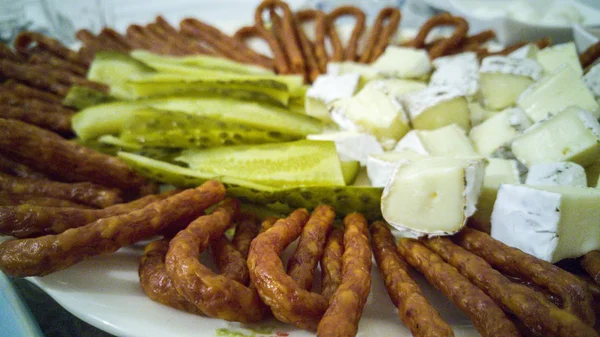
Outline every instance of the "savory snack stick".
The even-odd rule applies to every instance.
[[[82,42],[85,47],[90,47],[96,51],[96,52],[101,50],[104,51],[108,50],[121,52],[126,53],[130,51],[129,47],[124,45],[117,40],[112,38],[107,38],[100,34],[97,36],[93,34],[93,33],[86,29],[82,29],[76,32],[76,38]]]
[[[458,269],[461,273],[495,300],[515,315],[527,326],[532,330],[544,336],[560,336],[564,337],[579,336],[599,336],[592,327],[586,324],[573,314],[565,310],[560,309],[546,299],[544,295],[526,286],[512,282],[500,273],[492,268],[485,260],[454,244],[447,238],[437,237],[424,241],[425,245],[441,256],[446,262]]]
[[[432,17],[425,22],[415,38],[407,43],[407,46],[419,49],[420,48],[424,48],[426,39],[430,32],[436,27],[446,25],[451,25],[455,27],[453,35],[435,44],[428,52],[431,60],[444,55],[451,50],[459,45],[462,40],[466,37],[469,27],[467,21],[463,18],[457,16],[453,16],[447,13],[443,13]]]
[[[371,264],[372,258],[368,236],[368,223],[361,213],[351,213],[344,218],[344,252],[342,258],[342,277],[340,285],[330,299],[330,304],[319,324],[317,330],[317,336],[328,337],[332,336],[349,337],[356,336],[363,309],[370,291],[371,283]]]
[[[37,238],[8,240],[0,244],[0,269],[8,275],[20,277],[31,276],[42,276],[68,267],[87,258],[98,255],[112,253],[120,248],[157,234],[169,227],[184,220],[199,216],[205,209],[225,198],[225,187],[217,181],[208,181],[201,186],[194,189],[188,189],[168,198],[151,204],[143,208],[124,214],[112,217],[100,219],[87,225],[77,228],[68,230],[58,235],[48,235]]]
[[[584,69],[593,64],[600,56],[600,41],[596,43],[587,48],[584,52],[580,54],[579,59],[581,64]]]
[[[14,61],[19,62],[23,61],[23,59],[12,51],[9,46],[3,43],[0,43],[0,59],[8,59]]]
[[[242,219],[237,222],[233,239],[232,238],[232,243],[236,249],[240,252],[245,259],[247,259],[248,252],[252,241],[258,234],[260,229],[259,221],[257,217],[250,213],[242,213]]]
[[[0,173],[0,191],[15,194],[51,197],[68,200],[96,207],[105,207],[122,202],[121,192],[118,189],[110,188],[87,182],[69,183],[58,182],[46,179],[26,178],[16,177]]]
[[[260,231],[259,229],[259,234],[264,232],[272,227],[272,226],[280,219],[274,216],[273,216],[265,219],[261,222]]]
[[[46,101],[36,97],[23,97],[23,95],[13,90],[8,85],[2,88],[7,90],[0,91],[0,105],[34,110],[38,110],[61,113],[69,115],[76,111],[65,106],[60,103]]]
[[[116,46],[120,46],[119,50],[127,51],[131,51],[133,48],[126,38],[113,29],[106,27],[102,29],[102,30],[98,36],[101,42],[105,42],[112,41],[112,45]]]
[[[44,91],[48,91],[53,94],[63,97],[68,93],[70,86],[66,84],[56,81],[55,79],[40,72],[40,67],[30,66],[25,64],[19,63],[5,59],[0,59],[0,76],[1,76],[21,82],[33,87]]]
[[[31,47],[35,46],[48,51],[53,54],[66,61],[78,64],[85,67],[89,67],[89,63],[82,60],[76,52],[68,48],[57,40],[36,32],[22,32],[14,39],[14,46],[17,51],[22,54],[27,55]]]
[[[25,204],[35,206],[44,206],[58,208],[56,207],[67,208],[92,209],[94,208],[92,207],[71,201],[57,198],[23,195],[17,195],[9,193],[4,192],[0,192],[0,206],[17,206]]]
[[[50,234],[59,234],[70,228],[77,228],[102,218],[105,218],[127,213],[145,207],[151,203],[165,199],[173,194],[172,192],[156,195],[150,195],[128,203],[118,204],[101,209],[83,209],[80,207],[64,207],[36,205],[34,198],[30,203],[26,201],[20,205],[14,206],[0,206],[0,234],[5,235],[10,235],[19,238],[32,237]]]
[[[460,44],[453,49],[446,52],[446,54],[451,55],[470,51],[475,52],[483,48],[482,45],[483,45],[497,36],[493,30],[485,30],[470,36],[465,37],[460,43]],[[439,42],[438,40],[433,43],[429,43],[425,46],[428,50],[432,47],[434,43]]]
[[[596,283],[596,284],[600,285],[600,251],[596,250],[597,251],[592,251],[584,255],[581,261],[581,265],[584,270],[589,274]]]
[[[203,315],[202,311],[196,306],[184,298],[175,288],[171,279],[166,272],[165,261],[165,257],[169,248],[169,239],[162,239],[150,243],[145,247],[143,256],[142,256],[138,270],[138,274],[140,279],[140,284],[144,292],[151,300],[173,308],[199,315]]]
[[[57,133],[63,135],[72,135],[71,118],[74,114],[73,112],[65,113],[53,111],[48,111],[29,109],[21,107],[8,106],[0,105],[0,118],[19,120]]]
[[[318,76],[325,72],[320,70],[320,67],[315,54],[313,45],[302,28],[302,24],[298,18],[296,13],[294,17],[295,32],[298,38],[300,48],[304,59],[306,64],[305,67],[305,76],[306,80],[312,83]]]
[[[465,228],[454,237],[455,243],[482,258],[493,267],[506,274],[519,277],[528,280],[558,296],[563,300],[563,309],[574,314],[587,324],[594,325],[594,314],[592,308],[592,296],[586,284],[570,273],[552,264],[525,253],[515,248],[510,247],[499,241],[495,240],[485,233],[469,228]]]
[[[34,99],[52,104],[60,105],[62,101],[61,97],[52,93],[32,87],[26,85],[13,80],[7,80],[2,84],[3,90],[9,91],[15,95],[24,99]]]
[[[180,53],[175,49],[166,41],[165,41],[158,36],[154,34],[149,30],[145,27],[139,25],[130,25],[127,29],[127,38],[135,48],[140,49],[144,49],[158,54],[171,55],[180,55]]]
[[[478,332],[484,337],[501,336],[521,336],[518,330],[497,304],[480,289],[468,280],[454,267],[448,264],[439,256],[414,239],[403,238],[398,241],[398,250],[401,256],[405,258],[408,263],[424,275],[428,282],[438,289],[453,303],[462,311],[469,316]]]
[[[269,47],[273,55],[272,59],[264,55],[260,55],[263,59],[259,62],[261,63],[253,62],[266,68],[274,68],[278,73],[284,74],[289,72],[289,68],[282,48],[275,37],[267,30],[255,25],[242,27],[234,34],[234,38],[240,43],[245,44],[252,38],[258,38],[263,40]],[[249,48],[251,47],[247,46],[245,47]]]
[[[184,48],[189,54],[197,54],[216,55],[215,51],[207,46],[206,46],[191,39],[185,35],[176,30],[168,21],[161,16],[157,16],[156,21],[156,26],[154,29],[163,36],[164,39],[172,39],[174,43],[178,44],[180,48]]]
[[[356,7],[350,6],[339,6],[326,16],[327,33],[333,49],[332,54],[329,59],[334,62],[347,61],[356,61],[358,56],[358,43],[365,30],[366,24],[365,25],[366,17],[363,11]],[[339,18],[344,16],[353,16],[356,21],[346,48],[345,50],[336,28],[335,22]]]
[[[322,255],[326,241],[327,235],[331,228],[335,219],[335,211],[332,207],[325,205],[318,205],[311,215],[311,217],[304,227],[300,236],[297,247],[288,261],[287,269],[287,273],[299,288],[311,291],[315,270]]]
[[[209,240],[210,251],[214,262],[221,275],[226,278],[237,282],[243,285],[248,285],[250,280],[246,259],[235,247],[224,234],[219,237],[210,241]]]
[[[117,158],[103,154],[66,140],[51,132],[22,122],[0,118],[0,153],[9,156],[38,171],[60,180],[70,182],[87,181],[105,186],[118,188],[131,195],[142,195],[153,193],[156,187]]]
[[[35,50],[35,52],[32,52],[27,61],[28,63],[49,66],[55,69],[65,70],[73,74],[78,76],[85,77],[87,72],[87,68],[79,64],[69,62],[56,56],[45,50]]]
[[[291,73],[298,74],[304,74],[305,63],[296,34],[296,31],[294,21],[294,17],[287,3],[280,0],[263,0],[256,9],[255,14],[255,24],[260,29],[266,29],[263,19],[263,13],[266,9],[274,11],[278,10],[282,12],[281,23],[281,31],[276,33],[271,32],[276,36],[280,36],[283,50],[288,61]]]
[[[0,154],[0,173],[11,175],[16,177],[38,179],[47,179],[47,176],[41,173],[34,170],[29,167],[10,158],[4,155]]]
[[[239,202],[228,198],[209,215],[202,216],[192,222],[172,239],[165,261],[167,272],[173,281],[176,288],[186,299],[194,304],[204,312],[207,316],[246,323],[261,321],[266,311],[266,308],[254,288],[249,288],[239,282],[214,273],[208,268],[201,264],[198,258],[209,242],[221,236],[239,212]]]
[[[195,44],[187,44],[176,31],[172,35],[172,32],[166,30],[165,27],[155,22],[148,24],[145,28],[148,32],[150,34],[156,37],[166,45],[170,47],[175,55],[186,55],[193,54],[196,53],[187,47]]]
[[[401,17],[401,12],[396,8],[388,7],[381,10],[376,18],[368,38],[362,54],[359,59],[360,62],[365,63],[370,63],[376,60],[385,50],[389,44],[394,34],[397,32]]]
[[[296,12],[295,17],[297,21],[297,30],[303,33],[300,36],[301,39],[305,37],[308,41],[308,37],[304,32],[302,25],[307,22],[313,21],[315,26],[315,38],[312,44],[312,52],[318,65],[320,73],[325,73],[327,69],[328,58],[325,43],[325,38],[327,33],[326,16],[322,11],[311,9],[305,9]],[[305,43],[301,41],[303,48]]]
[[[454,336],[452,329],[441,317],[424,296],[420,288],[408,273],[408,266],[398,253],[394,237],[385,222],[377,221],[370,225],[372,250],[382,277],[391,300],[398,309],[398,313],[401,319],[415,337],[435,337]]]
[[[271,228],[257,236],[252,242],[248,257],[248,264],[251,280],[263,301],[270,307],[273,314],[277,319],[304,329],[316,330],[319,322],[328,306],[328,300],[322,295],[310,292],[301,288],[285,273],[282,262],[279,256],[285,248],[299,236],[303,227],[309,219],[310,215],[305,209],[299,209],[291,213],[287,218],[278,220]]]
[[[321,271],[321,294],[328,300],[330,300],[332,296],[338,288],[342,278],[342,258],[344,251],[343,241],[344,231],[339,228],[334,227],[328,235],[321,259],[320,263]]]

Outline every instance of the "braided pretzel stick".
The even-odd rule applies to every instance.
[[[455,48],[447,52],[449,55],[456,54],[470,51],[475,52],[481,48],[481,46],[490,40],[495,38],[496,36],[495,32],[491,30],[486,30],[472,36],[468,36],[462,40],[460,44]]]
[[[161,16],[157,16],[156,21],[156,26],[153,27],[156,31],[163,39],[168,40],[173,39],[178,46],[182,49],[186,51],[187,54],[204,54],[214,56],[218,55],[213,49],[200,43],[177,31],[174,27],[170,25],[168,21]]]
[[[308,38],[306,34],[303,29],[302,24],[296,15],[293,17],[294,23],[295,32],[299,42],[300,49],[302,53],[305,63],[305,79],[309,82],[314,81],[321,73],[318,62],[316,56],[314,52],[314,47],[312,43]]]
[[[434,59],[443,55],[450,50],[458,46],[466,36],[469,28],[467,21],[465,19],[445,13],[434,16],[424,23],[416,37],[405,45],[418,49],[420,48],[424,48],[426,45],[425,41],[430,32],[436,27],[446,25],[451,25],[455,27],[453,35],[438,42],[428,52],[431,59]]]
[[[365,25],[366,17],[363,11],[356,7],[350,6],[342,6],[337,8],[327,15],[326,18],[327,32],[333,48],[333,52],[330,58],[331,61],[354,61],[357,59],[358,43],[365,30],[366,24]],[[335,26],[335,21],[342,16],[353,16],[356,21],[349,40],[347,46],[346,50],[344,50],[341,40]]]
[[[234,34],[234,38],[241,43],[247,43],[248,40],[252,38],[258,38],[267,43],[273,55],[273,59],[263,55],[259,54],[262,58],[260,65],[266,68],[275,69],[278,73],[283,74],[289,73],[289,68],[285,59],[285,56],[281,47],[273,35],[264,29],[261,29],[255,25],[251,26],[246,26],[241,28]]]
[[[594,63],[594,61],[600,57],[600,41],[592,45],[581,54],[579,58],[581,64],[583,68],[586,68]]]
[[[367,40],[367,43],[361,56],[359,61],[363,63],[370,63],[376,60],[385,50],[389,44],[392,37],[397,31],[401,18],[401,12],[396,8],[387,7],[380,11],[376,19],[371,32]]]
[[[325,44],[326,30],[326,15],[321,11],[313,9],[307,9],[296,12],[295,17],[297,21],[297,28],[301,39],[304,35],[308,41],[308,38],[302,28],[303,24],[309,21],[314,21],[315,27],[315,39],[312,43],[312,54],[317,61],[319,72],[322,73],[326,72],[326,68],[328,60]]]
[[[259,30],[266,30],[263,18],[263,10],[268,9],[274,11],[278,9],[282,11],[281,31],[274,35],[280,34],[281,46],[285,55],[288,59],[290,71],[293,73],[299,74],[304,73],[305,64],[296,35],[293,15],[288,5],[284,2],[280,0],[264,0],[257,8],[255,12],[255,23]]]

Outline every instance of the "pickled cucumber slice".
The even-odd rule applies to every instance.
[[[305,140],[292,142],[271,144],[234,146],[202,150],[196,149],[184,150],[176,160],[185,163],[192,169],[219,175],[238,178],[276,187],[286,187],[332,185],[344,185],[344,178],[336,148],[334,142],[328,142]]]
[[[359,173],[360,169],[360,162],[358,161],[340,161],[341,168],[345,183],[345,185],[352,185],[355,181]]]
[[[309,134],[322,133],[323,126],[321,122],[311,117],[292,113],[283,108],[260,103],[219,97],[170,97],[158,99],[150,99],[135,101],[123,101],[93,106],[82,110],[72,118],[72,128],[78,136],[85,140],[93,139],[106,134],[118,135],[132,117],[136,110],[149,107],[169,111],[184,112],[192,115],[203,116],[217,119],[225,123],[234,123],[253,128],[276,132],[286,136],[302,138]]]
[[[110,87],[110,95],[119,98],[126,98],[130,96],[129,90],[126,83],[132,76],[141,76],[141,75],[155,72],[154,70],[143,63],[132,58],[126,54],[115,52],[98,52],[95,56],[94,60],[90,66],[87,77],[90,80],[105,84]]]
[[[104,93],[91,88],[87,86],[78,86],[76,85],[71,87],[65,98],[64,98],[62,103],[63,105],[73,107],[79,110],[95,105],[109,102],[114,101],[114,98]]]
[[[224,122],[216,119],[179,112],[164,111],[151,108],[143,108],[134,112],[132,117],[122,130],[119,139],[126,143],[147,147],[192,148],[206,148],[232,145],[273,143],[296,140],[300,138],[276,132],[258,129],[239,124]]]
[[[220,57],[201,55],[178,57],[160,55],[142,50],[135,50],[130,53],[131,57],[155,69],[162,71],[168,71],[172,65],[183,66],[185,70],[191,67],[202,68],[223,71],[245,74],[275,74],[270,70],[256,66],[243,64]]]
[[[135,142],[130,142],[114,136],[112,135],[104,135],[98,138],[98,142],[103,143],[108,145],[112,145],[118,148],[120,148],[126,151],[138,151],[142,149],[141,145]]]
[[[228,177],[221,177],[213,176],[172,164],[125,152],[121,152],[117,155],[134,169],[149,178],[162,183],[170,184],[180,187],[192,187],[200,185],[208,179],[217,179],[225,184],[229,195],[240,199],[244,201],[262,205],[284,204],[292,208],[306,208],[311,209],[322,203],[328,204],[335,208],[340,217],[353,212],[361,212],[370,220],[381,219],[380,208],[381,188],[362,186],[317,186],[280,189]]]

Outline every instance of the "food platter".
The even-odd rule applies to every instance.
[[[202,337],[229,336],[224,329],[245,334],[232,336],[279,336],[302,337],[314,336],[314,334],[277,321],[272,318],[254,326],[199,316],[170,308],[152,301],[144,294],[139,284],[137,269],[144,245],[140,243],[120,250],[116,254],[89,259],[70,268],[44,277],[28,278],[37,285],[71,313],[90,324],[117,336],[130,337],[141,337],[198,336]],[[393,336],[411,337],[410,331],[399,321],[396,310],[388,296],[377,268],[374,264],[372,272],[372,287],[359,328],[358,336]],[[451,325],[457,336],[479,336],[469,319],[465,316],[434,288],[420,276],[415,275],[424,292],[446,321]],[[204,257],[206,264],[210,265],[209,259]],[[260,331],[269,332],[262,335]]]

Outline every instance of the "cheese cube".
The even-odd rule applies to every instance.
[[[576,105],[593,113],[596,118],[600,117],[599,107],[592,94],[587,88],[576,71],[572,69],[569,65],[563,65],[554,72],[533,85],[522,94],[518,100],[517,105],[524,110],[533,121],[536,122],[546,118],[551,114],[558,112],[571,105]]]
[[[576,73],[580,78],[583,74],[583,70],[580,63],[576,47],[574,42],[567,43],[559,44],[542,49],[537,54],[536,58],[538,62],[543,68],[545,73],[552,73],[562,65],[565,64],[569,65]]]
[[[470,130],[469,137],[472,142],[475,149],[478,153],[484,156],[488,156],[502,146],[510,142],[519,135],[532,124],[526,114],[520,108],[509,108],[488,119],[479,125]]]
[[[353,131],[365,132],[375,136],[385,149],[389,149],[393,147],[399,139],[403,137],[410,129],[409,123],[402,106],[395,98],[391,98],[382,91],[373,86],[365,86],[360,92],[350,99],[336,102],[338,104],[333,104],[331,118],[335,122],[343,129]]]
[[[546,120],[536,123],[513,141],[512,146],[512,151],[518,160],[529,167],[535,164],[564,161],[572,161],[585,167],[597,161],[600,155],[600,125],[594,116],[589,112],[573,106]]]
[[[385,51],[371,66],[374,69],[380,74],[386,77],[413,78],[420,78],[430,73],[432,69],[430,60],[426,51],[422,49],[418,49],[389,45]]]
[[[368,65],[363,64],[359,63],[346,61],[347,62],[329,62],[327,65],[327,74],[330,75],[337,76],[345,74],[359,74],[360,76],[359,87],[361,87],[366,83],[370,81],[379,77],[379,75],[377,71]]]
[[[394,151],[377,154],[368,155],[367,166],[367,174],[370,182],[373,187],[384,187],[388,182],[396,166],[400,163],[407,163],[427,157],[423,155],[409,150],[397,152]]]
[[[479,90],[479,62],[476,53],[472,52],[468,52],[450,56],[441,57],[434,60],[433,63],[436,69],[433,73],[430,79],[430,86],[450,86],[457,89],[465,96],[473,96]]]
[[[553,186],[535,187],[520,185],[506,185],[500,187],[492,215],[492,225],[491,236],[496,239],[546,261],[553,263],[566,258],[575,258],[593,250],[600,249],[600,227],[597,222],[600,217],[600,190],[592,188],[582,188],[562,186]]]
[[[401,99],[401,97],[409,93],[419,91],[427,88],[427,85],[422,82],[410,80],[390,78],[388,79],[378,79],[371,81],[365,85],[365,87],[372,86],[376,88],[374,89],[380,90],[385,93],[392,98]]]
[[[600,182],[599,178],[600,174],[600,161],[597,162],[585,168],[585,170],[587,181],[589,187],[595,187],[600,188]]]
[[[535,44],[530,43],[530,44],[525,45],[510,53],[508,56],[514,58],[527,58],[535,60],[536,58],[537,53],[540,51],[539,47]]]
[[[600,63],[595,65],[584,75],[583,80],[584,84],[597,100],[600,99]]]
[[[306,114],[326,122],[331,122],[328,106],[335,101],[344,98],[352,97],[358,87],[359,79],[359,74],[346,74],[342,75],[319,75],[313,84],[308,90],[306,94],[305,106]]]
[[[384,219],[395,228],[402,230],[406,229],[422,235],[447,235],[457,232],[465,225],[466,219],[474,213],[484,175],[485,159],[472,159],[440,157],[431,157],[404,165],[397,166],[383,192],[381,202],[381,209]]]
[[[478,156],[473,148],[463,129],[454,124],[453,124],[434,130],[412,130],[399,141],[395,146],[394,151],[411,150],[422,154],[436,156]]]
[[[540,65],[535,61],[527,58],[522,59],[500,56],[491,56],[483,59],[480,69],[480,88],[484,103],[487,108],[494,110],[500,110],[508,107],[514,104],[522,93],[537,80],[541,77],[542,69]]]
[[[520,184],[520,173],[518,168],[518,164],[516,160],[492,158],[488,159],[489,163],[486,167],[481,191],[477,205],[477,209],[471,218],[469,224],[470,226],[486,233],[490,233],[491,227],[491,217],[497,194],[501,184]]]
[[[482,106],[482,104],[477,101],[470,101],[468,104],[469,109],[471,118],[470,117],[472,127],[479,125],[479,124],[501,112],[502,111],[492,110],[488,109]]]
[[[405,95],[402,99],[413,128],[430,130],[435,129],[452,124],[456,124],[467,131],[470,129],[470,114],[467,100],[457,89],[450,87],[429,87],[426,89]]]
[[[383,149],[375,137],[368,134],[351,131],[342,131],[338,132],[331,132],[313,135],[308,135],[307,139],[311,140],[332,141],[334,142],[341,161],[356,161],[360,162],[361,166],[366,166],[368,156],[374,154],[383,153]]]
[[[530,167],[525,184],[533,186],[564,186],[587,187],[587,180],[584,168],[577,164],[569,162],[557,162],[553,163],[535,164]]]

